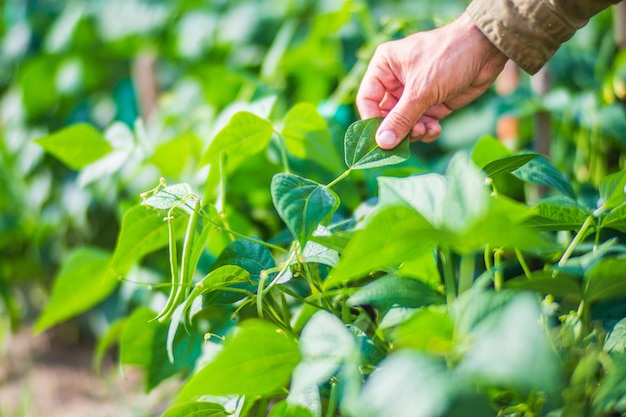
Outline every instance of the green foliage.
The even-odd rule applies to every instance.
[[[623,159],[623,115],[618,104],[624,59],[610,63],[613,47],[605,40],[596,68],[576,67],[576,80],[555,76],[555,89],[545,96],[532,95],[526,85],[509,98],[486,94],[469,113],[456,112],[447,119],[438,143],[409,145],[408,138],[390,152],[377,147],[374,136],[381,119],[355,121],[351,103],[369,57],[380,42],[435,24],[424,16],[436,11],[443,22],[465,5],[452,1],[429,5],[347,2],[210,2],[190,0],[171,4],[156,2],[98,2],[78,11],[71,6],[31,27],[35,41],[13,54],[0,54],[2,109],[21,109],[0,120],[3,127],[0,156],[1,308],[16,316],[13,277],[39,276],[45,265],[60,265],[47,303],[34,329],[40,331],[98,308],[114,320],[97,345],[95,362],[117,343],[121,365],[142,368],[148,392],[170,377],[184,381],[164,416],[308,417],[359,416],[582,416],[601,417],[624,412],[624,234],[626,230]],[[523,141],[512,151],[487,133],[491,115],[505,110],[520,118],[522,140],[530,137],[530,114],[551,115],[555,130],[550,156],[529,152]],[[153,79],[161,95],[146,106],[139,80]],[[453,143],[457,136],[482,137],[468,153],[469,143]],[[589,93],[600,83],[613,105]],[[127,18],[138,21],[131,29],[114,23]],[[147,67],[158,67],[133,77],[127,70]],[[595,58],[598,47],[580,49]],[[147,123],[135,121],[141,111]]]

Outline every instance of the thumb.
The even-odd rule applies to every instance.
[[[408,99],[404,93],[398,102],[381,123],[376,135],[376,141],[379,147],[383,149],[391,149],[398,145],[403,139],[407,137],[415,124],[426,110],[426,108],[417,104],[417,100]]]

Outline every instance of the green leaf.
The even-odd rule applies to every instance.
[[[341,253],[344,250],[354,233],[353,231],[337,231],[328,236],[312,234],[310,240],[326,247],[330,249]]]
[[[311,180],[293,174],[281,173],[273,176],[271,187],[271,193],[274,204],[278,213],[299,243],[303,246],[317,229],[319,224],[334,213],[339,204],[339,199],[332,190]]]
[[[231,394],[255,396],[269,394],[282,387],[286,384],[293,370],[300,359],[297,343],[290,337],[270,323],[262,320],[250,319],[240,324],[234,333],[227,337],[224,349],[209,363],[192,377],[182,389],[179,400],[185,401],[205,395],[226,395]]]
[[[537,158],[541,154],[528,152],[509,156],[501,159],[495,160],[485,165],[482,169],[489,177],[494,177],[494,176],[506,173],[510,173],[523,166],[533,159]]]
[[[391,267],[396,267],[404,261],[419,257],[426,251],[431,251],[435,244],[448,238],[445,232],[436,230],[421,215],[411,208],[405,207],[388,207],[375,214],[368,222],[363,229],[358,230],[353,236],[342,254],[339,263],[330,273],[324,284],[325,288],[332,288],[367,276],[370,272]]]
[[[600,197],[602,201],[602,207],[605,211],[621,205],[624,201],[626,182],[626,170],[621,171],[607,176],[601,180],[599,190]]]
[[[171,178],[180,178],[181,175],[189,165],[190,159],[196,162],[201,153],[202,141],[193,133],[187,132],[168,141],[156,147],[152,156],[146,162],[153,164],[159,169],[161,175]]]
[[[391,150],[384,150],[378,147],[375,140],[375,135],[382,121],[382,118],[373,118],[362,120],[352,123],[346,132],[344,141],[345,151],[345,161],[348,167],[352,169],[364,169],[396,164],[405,161],[410,156],[409,143],[408,137],[403,140],[397,147]]]
[[[314,417],[314,414],[306,408],[302,406],[296,404],[292,404],[285,400],[284,400],[277,403],[272,409],[268,417]]]
[[[155,320],[156,313],[148,308],[140,307],[128,318],[121,335],[120,346],[120,362],[124,365],[136,365],[144,368],[146,389],[150,391],[165,379],[177,373],[191,368],[200,354],[202,341],[201,337],[197,333],[187,334],[182,337],[178,337],[174,343],[174,354],[175,360],[172,364],[168,359],[165,348],[168,325]]]
[[[63,162],[64,164],[73,169],[78,170],[94,162],[108,154],[112,149],[112,147],[99,131],[90,125],[86,124],[77,124],[65,128],[49,136],[34,141],[40,145],[47,151]]]
[[[626,296],[626,258],[617,258],[613,257],[602,259],[591,266],[585,273],[584,288],[585,301],[591,304],[597,301],[613,299]]]
[[[404,417],[428,417],[441,415],[447,408],[452,400],[455,387],[451,375],[447,372],[444,364],[431,358],[413,351],[402,351],[391,355],[380,363],[379,369],[370,376],[349,414],[362,417],[379,417],[383,416]]]
[[[345,169],[337,153],[333,144],[328,127],[324,119],[319,114],[314,105],[307,103],[298,103],[285,116],[283,128],[283,134],[288,151],[295,156],[301,159],[307,159],[315,161],[323,167],[332,172],[341,172]]]
[[[34,332],[40,332],[89,309],[110,295],[119,283],[107,270],[111,257],[110,253],[93,247],[83,247],[74,250],[67,255],[55,279],[52,289],[51,297],[34,327]]]
[[[164,187],[146,199],[143,203],[143,205],[157,209],[168,210],[180,204],[181,201],[193,194],[193,192],[190,185],[186,183],[181,183]]]
[[[110,267],[114,275],[118,276],[126,275],[134,263],[138,261],[144,256],[159,249],[167,246],[169,242],[168,225],[166,221],[154,211],[148,210],[146,207],[139,205],[128,210],[123,217],[120,231]],[[179,238],[184,231],[184,225],[187,219],[187,215],[178,215],[173,221],[173,226]]]
[[[484,167],[494,161],[510,156],[512,153],[504,144],[494,137],[484,136],[477,141],[472,150],[471,157],[472,161],[479,167]]]
[[[604,345],[603,349],[608,352],[614,352],[623,353],[626,349],[626,317],[618,322],[608,331]]]
[[[220,404],[208,402],[192,402],[172,407],[165,412],[161,417],[228,417],[231,413],[227,413],[223,406]]]
[[[471,344],[457,368],[460,377],[467,379],[477,385],[506,387],[524,391],[537,390],[553,390],[558,386],[560,367],[558,358],[553,351],[542,327],[539,322],[541,311],[535,296],[530,294],[520,294],[498,310],[492,311],[478,324],[470,336]]]
[[[400,277],[392,274],[377,279],[373,282],[361,288],[347,300],[348,305],[352,306],[373,304],[374,305],[386,309],[392,306],[411,307],[416,308],[434,304],[439,304],[443,301],[443,297],[431,287],[423,282],[416,279]]]
[[[438,174],[431,173],[429,174],[419,175],[402,178],[388,177],[378,177],[379,198],[379,202],[382,206],[389,205],[407,204],[416,210],[435,227],[441,226],[443,222],[445,213],[444,208],[448,186],[448,183],[444,177]]]
[[[568,197],[562,196],[556,196],[541,201],[533,207],[532,211],[535,215],[526,221],[526,224],[535,229],[546,231],[573,230],[578,230],[586,220],[590,213],[590,210],[578,204],[573,200]]]
[[[613,353],[607,363],[605,372],[606,376],[597,390],[593,399],[593,411],[599,411],[596,415],[604,415],[617,414],[626,412],[626,354],[622,353]]]
[[[201,160],[200,165],[204,165],[217,162],[223,153],[227,158],[227,165],[231,170],[238,166],[249,156],[264,150],[267,146],[273,134],[273,126],[266,120],[261,118],[250,112],[243,111],[234,114],[227,125],[215,136]]]
[[[408,320],[403,322],[395,329],[391,333],[390,340],[395,349],[409,348],[416,349],[429,353],[440,354],[444,354],[449,353],[453,345],[454,326],[447,312],[443,309],[435,307],[419,309]]]
[[[575,194],[573,188],[560,171],[544,158],[542,157],[533,159],[523,166],[512,172],[513,175],[524,181],[547,186],[565,195],[575,199]]]
[[[236,283],[229,287],[233,288],[247,290],[253,293],[256,292],[262,271],[274,268],[276,265],[271,253],[267,247],[260,244],[243,239],[238,239],[233,242],[229,243],[219,256],[209,270],[213,271],[224,266],[232,265],[240,267],[250,274],[250,283],[243,282],[238,284]],[[222,291],[216,290],[211,292],[203,294],[202,304],[204,308],[214,304],[229,304],[240,300],[246,297],[246,293],[227,291]],[[275,272],[268,275],[270,280],[275,276]]]
[[[505,286],[512,289],[536,291],[544,295],[552,295],[557,298],[572,303],[578,304],[583,299],[582,288],[580,281],[561,272],[554,278],[551,271],[536,271],[531,274],[531,280],[524,276],[505,281]]]
[[[614,208],[607,216],[603,218],[601,222],[600,227],[604,228],[606,227],[620,231],[626,233],[626,204],[622,204]]]
[[[107,350],[120,340],[123,329],[126,324],[127,318],[124,317],[113,322],[104,334],[99,338],[93,358],[93,367],[98,375],[100,375],[102,362],[105,354]]]

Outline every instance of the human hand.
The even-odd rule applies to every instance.
[[[384,149],[391,149],[408,135],[412,141],[419,140],[426,142],[434,141],[442,133],[439,121],[455,110],[464,106],[482,94],[495,80],[507,61],[507,57],[492,44],[475,25],[470,17],[465,13],[454,22],[446,26],[430,31],[413,34],[405,38],[380,45],[375,52],[360,86],[356,100],[357,107],[362,118],[385,117],[376,135],[377,144]]]

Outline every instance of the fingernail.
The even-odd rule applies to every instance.
[[[379,145],[384,145],[382,146],[390,147],[395,146],[396,142],[396,138],[395,134],[391,131],[390,130],[387,130],[380,132],[377,137],[377,141]]]

